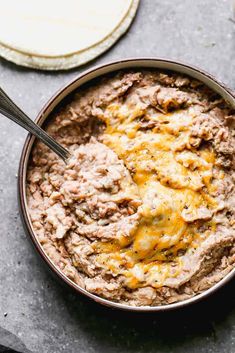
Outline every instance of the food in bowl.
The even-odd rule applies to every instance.
[[[178,302],[194,296],[213,286],[234,268],[235,260],[234,183],[234,113],[231,108],[221,97],[199,81],[171,71],[144,70],[122,71],[99,78],[79,88],[76,93],[55,112],[46,128],[47,132],[70,150],[72,156],[67,165],[40,142],[36,142],[31,155],[27,176],[27,196],[28,208],[34,231],[45,252],[55,265],[69,278],[87,291],[109,300],[134,306],[154,306]]]

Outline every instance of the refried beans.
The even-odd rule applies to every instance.
[[[234,128],[235,114],[223,99],[200,82],[188,77],[170,72],[141,70],[137,71],[122,71],[96,80],[78,89],[68,102],[54,113],[46,127],[47,132],[70,151],[72,156],[67,165],[41,142],[36,143],[31,154],[27,177],[27,195],[28,207],[34,231],[46,254],[61,271],[73,281],[90,292],[107,299],[134,306],[156,305],[167,304],[184,300],[204,291],[219,281],[234,268],[235,261],[234,182],[234,163],[235,147]]]

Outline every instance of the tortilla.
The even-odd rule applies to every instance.
[[[2,8],[0,15],[0,55],[9,60],[21,65],[35,68],[52,70],[67,69],[84,64],[99,55],[106,50],[117,41],[120,36],[125,32],[130,25],[134,17],[138,7],[139,0],[101,0],[97,1],[93,0],[75,0],[59,1],[51,0],[49,3],[44,0],[37,2],[30,0],[24,0],[17,2],[13,0],[9,0]]]

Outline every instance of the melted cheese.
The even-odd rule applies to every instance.
[[[166,278],[175,277],[180,273],[181,261],[179,253],[190,249],[197,248],[203,239],[197,231],[198,226],[199,210],[204,207],[208,210],[213,210],[217,203],[210,195],[212,188],[211,182],[213,165],[215,161],[214,153],[208,148],[198,151],[190,145],[190,136],[189,132],[193,116],[189,111],[179,111],[168,114],[159,114],[149,117],[143,111],[137,107],[130,109],[125,105],[120,106],[111,104],[103,118],[106,124],[106,130],[102,141],[118,154],[132,174],[134,180],[138,187],[140,196],[143,204],[139,207],[140,220],[139,225],[134,235],[129,238],[120,237],[115,243],[100,243],[96,245],[96,251],[99,252],[98,261],[106,266],[112,273],[125,275],[126,285],[131,288],[135,288],[144,284],[149,284],[156,287],[163,285]],[[149,129],[143,129],[144,123],[140,120],[145,116],[145,122],[151,121],[153,128]],[[182,214],[185,209],[194,221],[186,221]]]

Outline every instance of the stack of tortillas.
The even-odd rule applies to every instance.
[[[56,70],[67,69],[84,64],[102,53],[115,43],[118,39],[129,27],[137,11],[139,0],[0,0],[0,55],[9,60],[21,65],[41,69]]]

